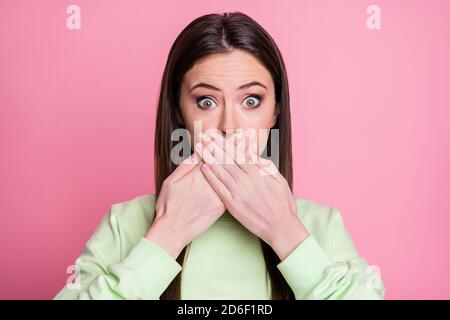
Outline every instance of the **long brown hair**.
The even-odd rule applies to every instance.
[[[233,49],[241,49],[255,56],[267,69],[271,74],[275,87],[275,97],[278,116],[275,125],[271,128],[278,129],[279,137],[279,171],[284,176],[292,190],[293,177],[292,172],[291,127],[288,81],[284,62],[281,54],[273,39],[258,23],[248,16],[240,12],[219,14],[207,14],[192,21],[177,37],[170,50],[161,83],[156,121],[155,144],[154,156],[156,193],[158,199],[163,181],[175,170],[176,166],[171,160],[170,153],[176,142],[171,140],[171,134],[176,129],[186,127],[183,123],[179,104],[180,88],[184,74],[200,59],[211,54],[228,52]],[[269,245],[260,239],[263,254],[268,274],[270,279],[271,299],[294,299],[294,294],[277,267],[280,259]],[[161,296],[161,300],[175,299],[180,300],[182,270],[173,280]],[[186,246],[177,258],[177,262],[183,265],[186,250]],[[268,147],[271,143],[271,134],[269,133]]]

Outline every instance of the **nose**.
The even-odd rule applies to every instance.
[[[236,115],[233,111],[233,106],[231,105],[227,105],[223,110],[218,127],[218,131],[219,129],[223,135],[226,136],[227,132],[231,135],[231,134],[235,134],[242,130],[239,126],[238,119],[237,120]]]

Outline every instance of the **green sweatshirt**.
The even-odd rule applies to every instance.
[[[78,276],[77,281],[68,283],[53,299],[158,299],[178,273],[182,271],[181,288],[181,299],[270,299],[271,288],[260,244],[259,238],[246,229],[227,211],[203,233],[192,241],[187,247],[183,267],[157,244],[144,238],[154,218],[155,195],[145,195],[113,205],[86,244],[80,257],[76,260],[74,269]],[[345,228],[341,214],[337,209],[296,197],[297,215],[311,234],[291,252],[277,267],[293,291],[296,299],[384,299],[385,288],[379,273],[360,256]]]

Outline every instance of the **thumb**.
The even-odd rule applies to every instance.
[[[188,173],[199,163],[200,163],[200,157],[195,153],[193,153],[193,154],[181,162],[177,167],[172,174],[172,177],[174,182],[180,179]]]

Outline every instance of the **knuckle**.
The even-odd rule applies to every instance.
[[[163,181],[162,186],[162,187],[166,187],[170,186],[172,182],[172,178],[170,176],[168,177]]]
[[[258,157],[259,162],[264,165],[269,165],[269,164],[271,161],[262,157]]]
[[[238,203],[242,203],[243,199],[243,198],[240,192],[232,192],[233,198],[233,202],[236,203],[236,202]]]

